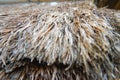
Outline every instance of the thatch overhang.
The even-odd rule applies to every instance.
[[[64,3],[60,3],[56,5],[51,6],[48,4],[40,5],[42,4],[32,4],[14,7],[7,6],[0,9],[0,65],[0,80],[57,80],[102,80],[106,79],[108,80],[112,80],[120,78],[120,41],[119,26],[120,28],[119,21],[120,17],[119,17],[119,12],[113,10],[109,10],[104,8],[97,8],[94,4],[87,2],[68,2]],[[21,5],[23,4],[18,4]]]

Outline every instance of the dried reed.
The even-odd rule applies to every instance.
[[[91,3],[85,2],[69,2],[67,3],[60,3],[54,6],[47,6],[45,7],[39,4],[30,4],[26,6],[16,7],[11,9],[7,7],[5,12],[0,12],[0,55],[0,80],[112,80],[120,78],[120,35],[117,31],[117,26],[116,28],[117,23],[114,12],[112,10],[108,10],[103,8],[99,9]]]

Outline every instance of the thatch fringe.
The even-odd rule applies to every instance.
[[[84,73],[82,69],[83,69],[82,65],[81,67],[77,67],[75,66],[69,69],[70,70],[66,70],[64,69],[68,66],[61,63],[61,64],[56,63],[52,65],[48,66],[47,65],[46,63],[38,64],[36,60],[35,60],[31,63],[29,63],[29,59],[26,59],[26,60],[18,62],[12,63],[7,66],[6,66],[5,70],[7,71],[3,71],[3,69],[0,73],[1,76],[0,77],[1,79],[6,80],[77,80],[77,79],[79,80],[84,79],[82,80],[87,80],[85,72]],[[14,66],[15,64],[16,68],[13,68],[13,64]],[[92,77],[90,76],[88,77],[92,79]],[[17,65],[19,65],[19,69],[17,66]],[[14,72],[11,72],[12,71]]]
[[[67,3],[61,4],[54,6],[41,8],[38,6],[33,7],[29,6],[27,10],[22,7],[23,11],[19,10],[17,12],[14,10],[9,12],[5,14],[1,12],[0,19],[0,44],[0,54],[1,52],[0,61],[0,71],[1,77],[0,75],[0,80],[9,80],[15,78],[15,80],[44,80],[48,79],[49,80],[53,79],[54,80],[69,80],[67,79],[74,80],[80,80],[81,78],[85,80],[96,80],[106,79],[111,80],[115,79],[120,78],[120,34],[116,30],[115,22],[117,23],[111,10],[109,11],[106,9],[106,12],[101,9],[96,8],[92,3],[78,2],[74,3]],[[34,64],[36,61],[41,67],[35,64]],[[27,78],[23,76],[31,74]],[[45,68],[41,65],[45,64]],[[62,64],[63,68],[59,67]],[[27,61],[24,59],[30,59]],[[36,75],[41,75],[39,77]]]

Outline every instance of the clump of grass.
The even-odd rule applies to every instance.
[[[112,17],[108,14],[112,11],[106,11],[106,12],[101,9],[99,9],[91,3],[79,2],[71,2],[73,3],[67,2],[69,3],[61,3],[55,6],[40,7],[39,5],[35,5],[27,6],[28,9],[21,8],[23,9],[23,11],[19,10],[16,13],[14,10],[10,12],[8,10],[8,14],[4,15],[0,15],[1,22],[0,29],[0,54],[1,52],[0,61],[0,75],[1,73],[0,79],[11,79],[11,80],[15,79],[17,80],[21,79],[30,80],[28,79],[35,80],[47,80],[45,79],[52,80],[62,79],[66,80],[70,79],[71,80],[78,80],[82,79],[86,80],[103,80],[105,79],[110,80],[120,78],[120,34],[116,30],[115,23],[118,23],[114,20],[114,16]]]

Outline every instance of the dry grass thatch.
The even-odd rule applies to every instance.
[[[0,80],[112,80],[120,78],[120,35],[116,29],[120,27],[118,24],[120,18],[118,13],[114,14],[116,13],[112,10],[108,10],[103,8],[99,9],[91,3],[87,2],[72,2],[67,3],[59,3],[58,5],[42,7],[44,6],[40,4],[31,4],[12,8],[11,6],[4,7],[0,9]],[[17,5],[12,5],[15,6]]]

